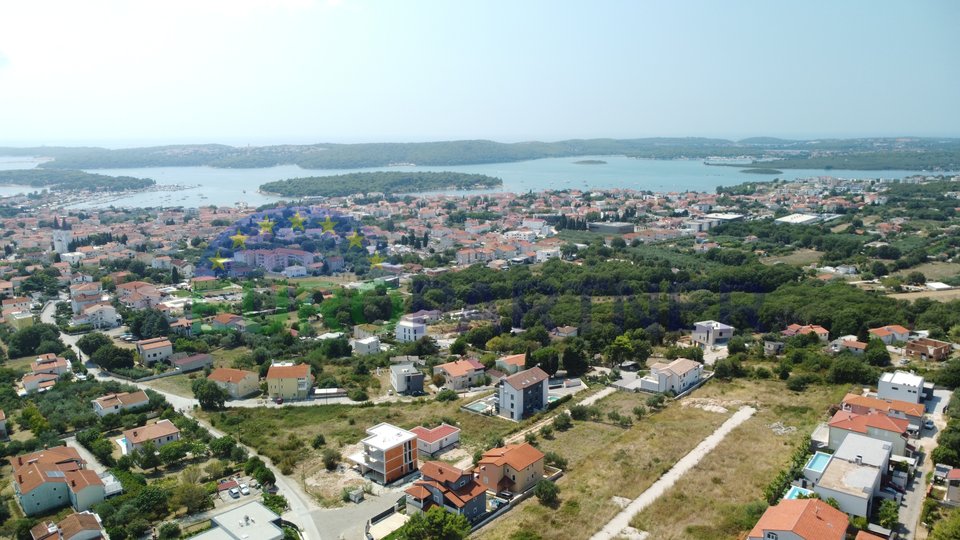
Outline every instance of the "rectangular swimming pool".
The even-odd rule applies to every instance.
[[[801,496],[809,496],[813,494],[813,491],[795,486],[791,486],[784,497],[785,500],[790,500],[799,498]]]
[[[475,402],[464,406],[467,408],[475,412],[481,413],[485,413],[489,407],[486,403],[480,402]]]
[[[825,469],[832,458],[832,455],[824,452],[816,452],[806,464],[805,469],[808,469],[821,474]]]

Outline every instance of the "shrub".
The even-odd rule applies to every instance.
[[[565,431],[572,427],[573,423],[569,415],[562,413],[555,417],[553,422],[553,426],[556,430],[561,431]]]
[[[325,438],[323,434],[317,434],[312,442],[312,446],[314,449],[318,449],[326,444]]]
[[[335,471],[342,457],[339,451],[331,448],[326,448],[322,454],[322,458],[325,468],[329,471]]]
[[[587,407],[583,405],[575,405],[569,408],[570,416],[575,420],[582,421],[587,420],[589,412]]]
[[[453,390],[449,389],[444,389],[439,392],[436,397],[436,400],[442,402],[457,401],[458,397],[457,393]]]

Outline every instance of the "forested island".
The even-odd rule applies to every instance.
[[[22,170],[0,170],[0,185],[19,185],[57,190],[90,190],[113,191],[126,191],[146,188],[154,185],[156,181],[146,178],[137,178],[125,176],[116,177],[73,170],[41,169],[26,169]]]
[[[330,197],[377,192],[387,195],[453,189],[478,189],[502,186],[502,179],[484,175],[449,172],[387,172],[356,173],[331,176],[296,178],[266,183],[260,186],[261,192],[290,197],[299,197],[322,196]]]
[[[591,159],[581,160],[573,162],[574,164],[583,165],[600,165],[607,164],[607,162],[603,160]]]
[[[125,149],[50,147],[20,148],[0,148],[0,156],[30,156],[52,158],[39,166],[50,169],[77,169],[198,166],[229,168],[256,168],[283,165],[297,165],[306,169],[336,169],[378,167],[400,163],[434,167],[509,162],[546,158],[619,155],[643,159],[677,159],[742,158],[749,163],[729,164],[740,168],[813,169],[861,169],[960,170],[960,139],[904,138],[883,138],[800,140],[753,138],[737,141],[709,138],[660,138],[635,139],[579,139],[551,142],[502,143],[486,140],[468,140],[418,143],[391,143],[284,145],[253,147],[236,147],[215,144],[199,145],[176,145]]]

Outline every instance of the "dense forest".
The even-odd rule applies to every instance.
[[[378,192],[386,194],[411,193],[449,189],[465,189],[488,188],[502,185],[501,179],[484,175],[449,172],[385,172],[354,173],[334,176],[297,178],[267,183],[260,186],[261,191],[289,197],[324,196],[345,196],[355,194]]]
[[[325,169],[375,167],[399,163],[412,163],[424,166],[441,166],[509,162],[543,158],[600,155],[625,155],[630,157],[656,159],[732,157],[775,158],[740,167],[868,169],[960,169],[960,139],[905,139],[884,138],[804,141],[767,138],[754,138],[737,141],[707,138],[644,138],[640,139],[579,139],[551,142],[500,143],[487,140],[471,140],[413,143],[283,145],[239,148],[225,145],[181,145],[120,149],[47,147],[31,148],[0,148],[0,155],[49,157],[54,159],[42,164],[44,168],[75,169],[171,166],[206,166],[230,168],[249,168],[293,164],[309,169]]]
[[[0,171],[0,184],[7,184],[20,185],[58,190],[88,190],[121,191],[140,189],[154,185],[155,181],[151,179],[122,176],[118,177],[89,173],[83,171],[69,170],[29,169],[25,170],[10,170]]]

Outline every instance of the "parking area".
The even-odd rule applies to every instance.
[[[261,488],[257,482],[252,478],[246,476],[239,475],[222,479],[218,482],[217,491],[217,495],[214,500],[215,508],[231,505],[240,502],[246,502],[253,499],[258,499],[261,492]]]

